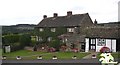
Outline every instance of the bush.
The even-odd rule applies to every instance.
[[[20,45],[20,43],[13,43],[15,44],[11,45],[11,51],[15,51],[23,49],[22,48]]]
[[[3,37],[2,38],[3,44],[6,44],[15,43],[19,41],[19,37],[21,37],[19,35],[15,35],[11,34],[13,35],[6,35]]]
[[[59,39],[56,39],[52,40],[49,44],[49,46],[54,48],[58,51],[60,46],[60,42]]]
[[[35,46],[37,43],[37,41],[32,40],[30,44],[30,46]]]
[[[20,45],[23,49],[25,46],[29,46],[31,42],[31,36],[28,34],[24,34],[22,35],[21,35],[19,39]]]

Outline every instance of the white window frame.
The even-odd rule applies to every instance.
[[[47,39],[49,42],[52,41],[52,37],[48,37]]]
[[[51,28],[51,32],[56,32],[56,28]]]
[[[40,33],[41,32],[45,30],[43,28],[39,28]]]
[[[91,49],[95,49],[95,46],[91,46]]]
[[[95,40],[97,39],[91,39],[91,44],[95,44]]]
[[[67,28],[67,31],[70,32],[74,32],[76,30],[73,28]]]
[[[43,38],[42,37],[38,37],[38,41],[43,41]]]

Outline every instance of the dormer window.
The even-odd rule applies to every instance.
[[[55,32],[56,30],[56,28],[51,28],[51,32]]]
[[[76,30],[73,28],[67,28],[67,31],[70,32],[74,32]]]
[[[39,30],[41,33],[44,29],[43,28],[39,28]]]

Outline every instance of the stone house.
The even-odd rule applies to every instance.
[[[66,32],[61,34],[55,37],[58,37],[61,41],[67,45],[67,50],[70,50],[76,48],[80,51],[84,51],[87,52],[91,50],[94,50],[95,52],[99,52],[100,48],[104,46],[106,46],[111,47],[109,48],[115,52],[118,50],[117,47],[119,43],[120,43],[118,34],[119,32],[119,23],[114,22],[110,23],[104,23],[98,24],[96,20],[95,20],[93,24],[93,20],[92,22],[91,18],[88,13],[78,14],[72,14],[72,11],[68,11],[66,16],[58,16],[58,14],[56,13],[53,14],[53,17],[47,17],[47,15],[45,15],[43,16],[43,20],[38,24],[36,28],[39,32],[42,32],[46,29],[44,28],[48,28],[51,31],[47,33],[49,34],[51,32],[58,32],[57,29],[59,28],[63,28],[67,31]],[[104,44],[101,45],[104,45],[99,47],[98,40],[102,40],[103,42],[106,41]],[[53,38],[51,37],[46,38],[50,41]],[[40,39],[41,41],[42,37],[40,36],[37,37],[39,38],[38,41]],[[109,42],[112,41],[111,43]],[[60,30],[59,32],[61,32]]]
[[[93,24],[93,23],[88,13],[78,14],[72,14],[72,11],[68,11],[66,16],[58,16],[58,14],[56,13],[53,14],[53,17],[48,17],[47,19],[47,15],[45,15],[43,16],[43,20],[40,22],[36,28],[41,32],[44,31],[45,28],[49,28],[51,32],[56,32],[57,28],[62,27],[60,28],[65,28],[65,29],[67,32],[58,36],[60,38],[61,38],[63,43],[67,43],[66,44],[69,48],[74,44],[77,49],[78,47],[80,51],[81,44],[85,41],[83,41],[84,37],[84,35],[80,35],[82,27],[83,28],[89,27],[94,25]]]

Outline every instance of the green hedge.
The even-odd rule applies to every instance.
[[[28,34],[20,34],[22,35],[16,34],[12,34],[10,35],[6,35],[2,37],[2,40],[3,46],[6,45],[10,45],[11,46],[11,50],[14,51],[22,49],[26,46],[29,46],[31,42],[31,36]]]
[[[6,35],[2,37],[2,40],[3,44],[7,44],[19,42],[19,39],[20,35],[13,34],[15,35],[11,34],[13,35]]]

